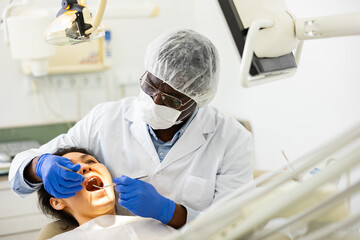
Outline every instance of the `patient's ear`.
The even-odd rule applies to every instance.
[[[51,199],[50,197],[50,204],[54,209],[59,210],[63,210],[66,206],[66,205],[63,199],[56,198],[52,197]]]

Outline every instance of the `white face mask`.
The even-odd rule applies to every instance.
[[[183,121],[176,121],[182,112],[182,111],[177,110],[164,105],[159,105],[154,103],[153,99],[142,90],[141,89],[138,98],[138,105],[140,109],[139,113],[142,120],[150,125],[154,130],[161,129],[167,129],[173,126],[173,125],[181,123]],[[189,108],[185,109],[186,110]]]

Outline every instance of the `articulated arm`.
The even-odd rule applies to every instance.
[[[288,10],[284,0],[218,0],[239,52],[242,59],[240,71],[241,80],[243,87],[249,87],[292,76],[296,71],[300,59],[300,55],[302,50],[303,40],[334,37],[339,36],[360,35],[360,12],[333,16],[296,19]]]

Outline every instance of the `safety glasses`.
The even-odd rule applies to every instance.
[[[191,98],[187,101],[184,103],[182,103],[182,101],[176,97],[170,95],[159,90],[149,82],[147,81],[145,76],[147,73],[147,71],[141,76],[140,81],[140,85],[142,90],[147,94],[152,97],[154,97],[160,94],[162,100],[165,105],[172,108],[177,109],[178,109],[187,104],[192,100]]]

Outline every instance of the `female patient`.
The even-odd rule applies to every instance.
[[[101,190],[93,185],[102,186],[107,185],[112,183],[112,178],[106,167],[100,163],[85,149],[71,147],[59,149],[53,154],[67,158],[74,164],[80,164],[81,167],[78,173],[83,175],[85,179],[82,185],[83,189],[77,193],[73,197],[61,199],[51,196],[43,187],[38,191],[39,203],[40,208],[44,213],[62,221],[66,223],[65,230],[69,230],[77,226],[74,230],[56,236],[52,239],[107,239],[116,236],[116,239],[131,239],[135,236],[139,239],[158,239],[169,234],[175,230],[153,219],[134,216],[116,216],[115,205],[115,197],[113,187],[108,187]]]

